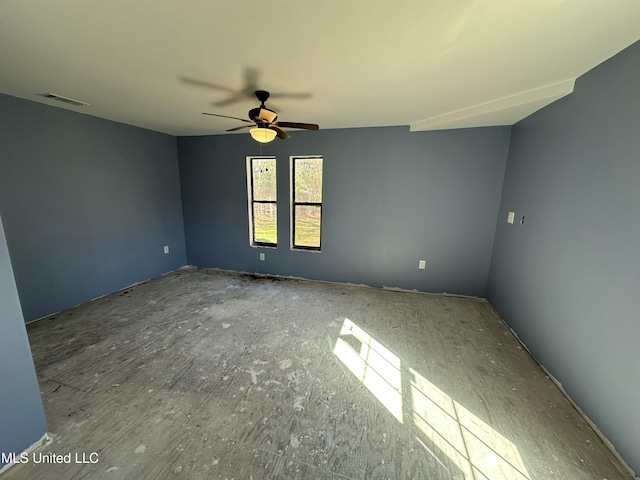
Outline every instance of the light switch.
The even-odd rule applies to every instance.
[[[515,212],[508,212],[508,216],[507,221],[509,224],[513,224],[514,222],[515,216]]]

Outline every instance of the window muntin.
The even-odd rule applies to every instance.
[[[250,243],[254,246],[277,246],[277,196],[276,161],[275,157],[247,157],[247,170],[249,205],[249,223]]]
[[[311,157],[291,157],[291,244],[293,249],[299,249],[320,251],[321,246],[322,193],[322,178],[323,158],[319,156]]]

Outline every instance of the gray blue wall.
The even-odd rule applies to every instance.
[[[318,131],[295,131],[288,141],[276,141],[263,147],[263,154],[278,158],[278,249],[256,249],[249,245],[245,156],[260,154],[259,147],[248,134],[200,137],[182,137],[178,140],[188,262],[197,266],[303,277],[313,279],[472,295],[484,296],[509,140],[509,128],[496,128],[410,133],[407,127],[388,127]],[[321,154],[324,158],[322,253],[291,251],[289,237],[289,156]],[[427,260],[427,270],[418,270],[419,259]],[[259,252],[266,253],[266,262],[259,261]]]
[[[635,471],[640,472],[640,367],[638,346],[640,339],[640,46],[639,42],[578,79],[574,93],[513,126],[508,166],[505,178],[488,289],[488,299],[528,346],[536,358],[559,379],[569,394],[612,442]],[[525,215],[525,225],[506,223],[507,211]]]
[[[177,153],[175,137],[7,96],[0,95],[0,207],[24,316],[29,321],[76,305],[177,268],[186,263]],[[170,254],[163,254],[163,245],[170,245]]]
[[[0,452],[19,454],[43,437],[47,430],[40,393],[22,314],[1,218],[0,219],[0,407]],[[0,469],[4,466],[0,455]]]

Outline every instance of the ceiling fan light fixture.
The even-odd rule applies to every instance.
[[[267,123],[272,123],[276,121],[277,116],[276,112],[270,110],[265,108],[261,108],[258,115],[259,119]]]
[[[271,129],[263,127],[258,127],[256,128],[250,128],[249,132],[253,139],[260,143],[268,143],[274,140],[276,136],[277,132]]]

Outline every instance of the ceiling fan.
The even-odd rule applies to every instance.
[[[238,120],[249,124],[231,128],[225,131],[236,131],[245,128],[250,128],[250,135],[257,141],[261,143],[269,143],[277,137],[284,140],[290,138],[290,135],[281,128],[295,128],[309,130],[318,130],[319,126],[315,124],[295,122],[287,122],[277,121],[277,113],[264,105],[270,95],[268,91],[258,90],[255,93],[257,99],[261,102],[260,106],[252,109],[248,113],[249,119],[246,119],[218,114],[203,112],[203,114],[213,116]]]

